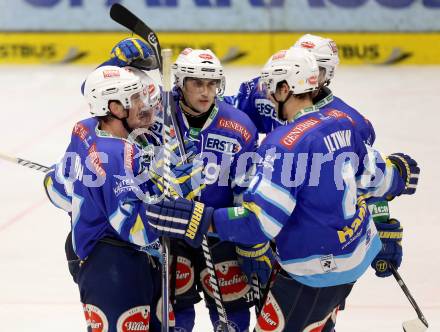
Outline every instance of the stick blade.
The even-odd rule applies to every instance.
[[[120,24],[133,31],[135,29],[136,25],[139,20],[139,18],[137,17],[125,7],[118,3],[116,3],[111,6],[110,13],[110,17],[116,22]]]
[[[412,320],[403,322],[402,326],[404,331],[407,332],[422,332],[427,331],[428,327],[428,326],[424,324],[419,318]]]

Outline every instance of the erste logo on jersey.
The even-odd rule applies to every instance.
[[[130,309],[126,311],[118,318],[117,323],[117,331],[125,332],[136,331],[142,331],[149,332],[150,316],[151,318],[150,310],[150,306],[140,306]]]
[[[242,148],[240,144],[237,139],[232,138],[220,135],[209,133],[206,138],[205,149],[219,152],[229,154],[234,154],[239,152]]]
[[[297,124],[291,129],[289,130],[287,134],[283,136],[280,142],[283,146],[289,149],[291,149],[300,138],[308,131],[322,122],[316,118],[309,118]]]
[[[231,261],[226,261],[215,265],[216,272],[222,297],[225,302],[229,302],[237,300],[246,295],[250,289],[250,287],[247,283],[247,278],[241,270],[237,260],[233,260]],[[206,268],[201,272],[202,286],[210,297],[214,298],[213,291],[210,280],[210,275],[208,269]]]
[[[217,127],[222,128],[230,129],[240,134],[245,141],[246,143],[251,139],[251,135],[249,131],[240,123],[239,122],[223,118],[220,118]]]
[[[269,117],[273,119],[278,120],[277,116],[276,111],[273,104],[270,100],[263,98],[256,98],[255,101],[255,105],[256,109],[260,115],[267,117]]]

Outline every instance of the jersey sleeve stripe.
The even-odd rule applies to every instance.
[[[255,192],[271,204],[275,206],[282,211],[288,216],[290,216],[294,209],[296,204],[296,201],[288,191],[281,187],[263,178],[259,184]]]
[[[243,206],[249,210],[249,211],[253,212],[260,225],[260,227],[264,234],[269,238],[273,238],[282,230],[282,225],[269,215],[260,207],[254,202],[243,202]]]
[[[57,190],[56,189],[53,183],[52,178],[49,177],[47,181],[45,183],[46,190],[51,201],[55,206],[67,212],[71,212],[72,210],[71,200],[70,198],[63,195]]]
[[[112,226],[119,234],[121,234],[122,228],[123,225],[127,218],[127,216],[131,215],[133,208],[132,204],[126,203],[125,203],[121,205],[123,206],[119,206],[117,210],[111,215],[109,219]]]

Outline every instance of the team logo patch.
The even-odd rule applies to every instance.
[[[272,60],[274,61],[275,60],[279,60],[285,58],[286,52],[288,51],[284,50],[282,50],[278,52],[272,56]]]
[[[336,263],[334,258],[333,255],[329,254],[331,255],[321,256],[320,259],[321,266],[324,272],[330,272],[337,269]]]
[[[300,42],[302,43],[300,44],[302,48],[312,49],[315,48],[316,45],[313,42],[309,41],[302,41],[304,42]]]
[[[256,332],[279,332],[284,331],[285,324],[285,320],[281,309],[279,305],[273,296],[271,291],[269,293],[267,299],[261,311],[260,315],[257,319],[257,324],[255,328]]]
[[[210,54],[206,53],[201,53],[203,54],[199,54],[199,57],[205,60],[212,60],[213,58]]]
[[[247,143],[251,138],[251,135],[249,131],[240,123],[239,122],[223,118],[220,118],[217,127],[229,129],[233,131],[238,132]]]
[[[355,124],[355,122],[350,116],[343,112],[336,109],[330,109],[324,112],[325,116],[326,115],[337,119],[346,118],[353,124]]]
[[[119,70],[104,70],[103,73],[104,78],[119,77],[120,75],[120,74]]]
[[[176,264],[176,285],[175,294],[178,295],[184,294],[186,292],[193,286],[194,282],[194,269],[191,265],[191,261],[184,257],[178,256]]]
[[[241,270],[237,261],[233,260],[234,261],[226,261],[215,265],[216,273],[218,280],[221,293],[224,301],[229,302],[237,300],[243,297],[250,290],[250,286],[247,283],[246,277]],[[204,289],[210,297],[214,297],[210,281],[210,275],[206,267],[201,273],[202,285]]]
[[[80,123],[76,123],[73,130],[73,134],[79,137],[82,141],[86,141],[87,135],[88,137],[89,132],[88,128],[84,126],[84,125]]]
[[[83,308],[88,328],[91,332],[108,332],[109,327],[107,318],[106,317],[103,311],[96,306],[89,304],[83,304]]]
[[[289,149],[291,149],[296,143],[307,131],[321,123],[321,121],[317,119],[312,117],[312,118],[307,119],[297,124],[291,129],[287,133],[285,136],[283,136],[280,143],[284,146]]]
[[[209,133],[206,138],[205,149],[219,152],[229,154],[233,154],[237,153],[241,150],[242,146],[240,144],[237,139],[232,138],[220,135]]]
[[[130,309],[125,312],[118,318],[117,323],[117,331],[123,332],[138,331],[144,331],[148,332],[149,330],[150,316],[151,318],[150,311],[150,306],[139,306],[134,308]]]
[[[162,297],[158,300],[156,308],[156,316],[160,323],[161,321],[162,323]],[[169,303],[169,326],[171,327],[175,327],[175,316],[172,305],[173,304]]]

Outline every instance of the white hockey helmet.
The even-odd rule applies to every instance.
[[[306,34],[299,38],[296,42],[292,47],[295,48],[301,48],[307,50],[313,54],[318,64],[318,66],[324,68],[326,71],[325,78],[325,82],[329,81],[333,78],[336,67],[339,63],[338,49],[334,40],[310,34]]]
[[[204,50],[202,49],[196,49],[186,48],[181,52],[172,68],[175,76],[175,83],[178,87],[183,88],[185,78],[191,78],[208,79],[219,80],[218,90],[218,94],[223,94],[225,87],[225,80],[223,67],[215,54],[209,49]]]
[[[110,111],[108,107],[109,101],[119,101],[126,110],[132,108],[131,97],[139,92],[143,102],[148,109],[160,107],[161,95],[160,88],[146,73],[139,69],[132,67],[103,66],[94,70],[86,79],[84,89],[84,94],[90,106],[90,113],[94,116],[106,116]]]
[[[292,48],[288,50],[283,50],[276,53],[271,57],[262,70],[260,81],[263,89],[272,94],[274,94],[278,83],[286,81],[293,94],[296,95],[318,90],[318,83],[319,69],[316,61],[313,55],[309,52],[299,48]]]

